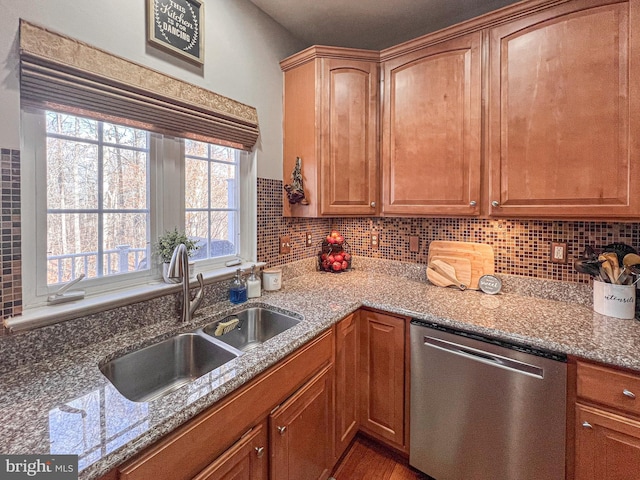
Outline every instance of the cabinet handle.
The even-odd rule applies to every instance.
[[[495,200],[491,202],[491,204],[493,207],[497,207],[501,204],[496,200]]]
[[[636,397],[636,395],[632,392],[626,389],[624,389],[622,393],[626,396],[632,399],[635,399]]]
[[[370,202],[370,206],[373,208],[377,207],[376,206],[376,202],[375,201],[371,201],[373,202]]]
[[[471,200],[473,201],[470,201],[469,205],[472,207],[474,207],[478,204],[477,203],[475,200]]]
[[[280,435],[284,435],[286,431],[287,427],[285,426],[278,426],[277,428],[280,434]]]
[[[592,425],[589,422],[585,421],[582,424],[582,426],[585,428],[593,429]]]
[[[258,458],[262,458],[262,457],[264,453],[264,447],[260,446],[262,447],[255,447],[256,454]]]

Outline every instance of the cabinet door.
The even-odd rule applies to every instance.
[[[640,182],[637,137],[640,126],[640,76],[637,71],[640,40],[632,33],[630,18],[637,16],[637,0],[598,6],[601,1],[577,0],[554,7],[495,28],[490,31],[489,130],[490,185],[489,190],[490,214],[502,216],[597,217],[631,217],[640,214],[640,197],[637,186]]]
[[[371,215],[376,213],[378,156],[377,148],[378,63],[338,59],[323,59],[322,80],[322,117],[321,192],[322,214],[350,214]]]
[[[268,480],[268,456],[267,449],[268,443],[266,421],[254,428],[201,473],[194,478],[194,480]]]
[[[625,480],[640,479],[640,422],[618,415],[578,404],[576,408],[576,447],[575,480]]]
[[[384,65],[384,102],[382,143],[383,213],[405,215],[479,215],[481,178],[481,33],[477,32],[386,61]]]
[[[336,325],[336,338],[335,377],[335,450],[334,456],[336,460],[343,454],[358,430],[358,390],[355,380],[359,377],[358,366],[358,341],[357,314],[353,313],[344,319]]]
[[[283,184],[290,184],[292,180],[292,172],[296,164],[297,157],[301,158],[305,194],[309,204],[290,204],[283,190],[283,217],[316,217],[319,213],[318,167],[319,163],[319,147],[316,141],[317,123],[317,114],[316,107],[318,94],[316,96],[317,61],[309,61],[284,72],[283,115]]]
[[[278,408],[270,417],[270,433],[272,453],[270,471],[270,478],[280,480],[315,480],[328,478],[331,464],[333,429],[331,424],[332,382],[332,367],[327,367]]]
[[[385,441],[400,447],[404,447],[405,391],[405,319],[364,310],[360,310],[360,377],[361,381],[360,398],[360,421],[361,429]]]

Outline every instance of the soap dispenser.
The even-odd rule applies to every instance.
[[[252,265],[251,272],[247,280],[248,298],[256,298],[261,296],[261,281],[256,272],[256,265]]]
[[[246,283],[242,277],[240,269],[237,269],[235,277],[232,281],[230,285],[229,292],[229,299],[231,303],[238,304],[243,303],[247,301],[247,287]]]

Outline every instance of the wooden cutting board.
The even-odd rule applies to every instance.
[[[468,258],[448,256],[433,256],[429,258],[429,263],[430,263],[436,260],[440,260],[451,266],[455,271],[456,278],[462,283],[469,287],[472,279],[472,271],[471,262]]]
[[[435,240],[430,243],[428,253],[428,261],[435,257],[439,258],[453,265],[456,261],[451,259],[467,259],[470,263],[471,277],[467,287],[473,289],[478,289],[478,281],[481,276],[487,274],[493,274],[495,271],[495,259],[493,249],[490,245],[472,242],[440,241]],[[462,269],[460,274],[456,267],[456,274],[459,281],[466,283],[462,278]]]
[[[459,280],[456,274],[455,268],[451,264],[447,263],[443,260],[434,257],[427,266],[427,277],[430,282],[437,286],[445,287],[454,286],[463,290],[467,288],[467,285]],[[465,285],[461,288],[460,283]],[[469,274],[470,272],[470,263],[469,265]]]

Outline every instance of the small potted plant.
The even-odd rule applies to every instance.
[[[161,236],[158,239],[154,246],[155,253],[160,257],[163,263],[163,277],[167,283],[174,283],[167,276],[168,267],[175,249],[179,244],[184,244],[187,250],[188,256],[191,257],[200,247],[197,243],[189,239],[184,231],[180,232],[175,227],[173,231],[167,231]],[[190,277],[194,272],[193,263],[190,261]]]

